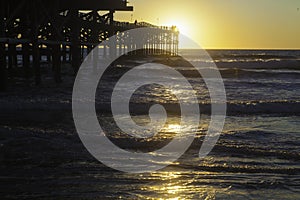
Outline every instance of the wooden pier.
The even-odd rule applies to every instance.
[[[134,42],[130,43],[124,43],[123,37],[126,37],[126,31],[136,28],[147,27],[158,29],[159,33],[154,35],[150,34],[146,35],[147,39],[143,47],[145,54],[159,54],[178,55],[178,32],[176,27],[161,27],[143,22],[128,23],[130,22],[119,22],[114,20],[114,13],[118,11],[133,11],[133,7],[129,6],[126,0],[30,0],[1,0],[0,5],[0,90],[5,90],[8,82],[9,77],[13,77],[15,68],[21,68],[25,79],[30,79],[33,75],[36,86],[42,83],[41,66],[42,57],[46,57],[46,61],[52,64],[55,83],[61,83],[61,71],[62,63],[67,62],[71,63],[75,73],[76,73],[85,55],[102,42],[115,34],[118,38],[114,47],[99,46],[103,52],[103,56],[115,54],[122,54],[125,48],[128,50],[133,49]],[[100,11],[105,11],[106,14],[100,15]]]

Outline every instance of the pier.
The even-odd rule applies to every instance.
[[[103,56],[108,56],[114,54],[121,54],[125,49],[129,50],[135,45],[133,41],[124,43],[122,38],[127,36],[126,31],[132,29],[144,27],[150,27],[159,30],[156,35],[149,34],[144,36],[146,41],[143,47],[143,52],[148,55],[154,54],[159,55],[166,54],[170,56],[178,54],[178,32],[176,27],[163,27],[154,25],[144,22],[119,22],[114,20],[114,12],[129,12],[133,11],[133,7],[128,5],[127,0],[30,0],[2,0],[0,5],[0,90],[5,90],[10,78],[15,76],[15,68],[22,72],[21,75],[26,79],[34,78],[34,83],[39,86],[42,82],[41,61],[46,62],[52,65],[53,78],[57,84],[62,81],[61,69],[64,63],[70,63],[75,74],[84,58],[92,49],[96,47],[103,52]],[[118,36],[114,46],[97,46],[102,42],[114,35]]]

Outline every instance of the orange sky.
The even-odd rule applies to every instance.
[[[300,49],[300,9],[300,0],[131,0],[130,5],[134,6],[134,12],[119,12],[115,14],[116,19],[126,21],[135,20],[148,22],[161,25],[178,25],[182,33],[190,37],[205,48],[225,48],[232,49],[236,48],[255,49]]]

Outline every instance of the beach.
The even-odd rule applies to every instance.
[[[42,86],[25,86],[24,80],[15,78],[14,84],[9,87],[7,92],[0,94],[0,141],[1,185],[0,196],[4,199],[208,199],[300,199],[300,51],[282,50],[208,50],[223,78],[227,99],[227,115],[224,129],[216,145],[210,154],[200,160],[198,154],[210,121],[211,105],[209,93],[202,78],[198,76],[194,69],[176,57],[166,59],[148,57],[114,65],[112,69],[108,70],[99,84],[96,97],[96,109],[99,122],[104,128],[111,141],[127,150],[148,152],[160,147],[170,141],[180,120],[180,113],[177,100],[163,88],[157,85],[144,87],[135,92],[131,100],[131,114],[140,125],[149,121],[148,108],[155,103],[163,105],[169,113],[167,124],[158,137],[147,140],[136,140],[127,136],[117,129],[110,111],[110,94],[116,81],[125,72],[142,63],[155,62],[169,65],[184,75],[196,91],[201,115],[201,122],[194,141],[188,150],[175,162],[163,169],[152,173],[129,174],[111,169],[95,159],[85,148],[78,136],[72,116],[72,90],[75,77],[69,66],[63,66],[63,84],[55,85],[47,68],[43,72],[45,80]],[[206,60],[200,60],[193,50],[181,50],[181,54],[188,58],[189,63],[197,62],[210,65]],[[180,88],[181,93],[185,93],[185,88]]]

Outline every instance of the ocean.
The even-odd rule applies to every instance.
[[[195,90],[201,114],[201,121],[194,141],[185,153],[175,162],[160,170],[154,172],[137,174],[124,173],[110,168],[98,161],[87,152],[79,138],[72,117],[72,85],[74,77],[65,74],[63,86],[58,87],[45,84],[41,88],[33,87],[29,88],[19,84],[5,94],[0,94],[0,140],[1,186],[0,193],[1,199],[206,199],[300,199],[300,51],[292,50],[208,50],[222,76],[226,92],[227,114],[224,128],[215,148],[204,158],[199,158],[198,154],[210,121],[211,105],[210,96],[203,80],[192,66],[185,64],[177,57],[168,59],[145,57],[114,65],[112,69],[107,71],[99,83],[96,98],[96,108],[99,122],[110,140],[123,149],[138,152],[151,152],[170,142],[176,131],[180,120],[180,111],[176,97],[169,91],[159,85],[147,85],[138,89],[131,97],[130,111],[135,122],[141,125],[149,123],[148,108],[157,103],[166,106],[168,113],[168,121],[157,137],[146,139],[137,139],[129,137],[117,128],[110,110],[111,93],[118,79],[126,72],[138,65],[153,62],[168,64],[185,76]],[[209,66],[211,61],[199,58],[196,50],[181,50],[180,54],[191,62]],[[184,94],[187,88],[178,85],[178,92]],[[52,74],[45,69],[43,74]],[[188,97],[183,101],[190,102]],[[188,129],[185,134],[189,134]]]

